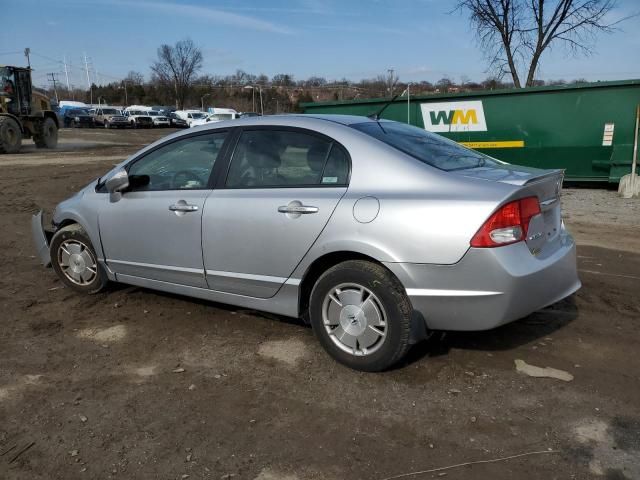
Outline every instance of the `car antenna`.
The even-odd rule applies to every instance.
[[[367,118],[377,121],[379,120],[382,114],[390,104],[394,102],[400,95],[401,94],[396,94],[393,98],[383,105],[379,110],[368,115]]]

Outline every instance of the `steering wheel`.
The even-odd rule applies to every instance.
[[[183,170],[175,173],[171,180],[171,189],[177,189],[184,188],[189,181],[193,180],[197,182],[198,186],[202,186],[202,179],[197,175],[193,172],[188,170]]]

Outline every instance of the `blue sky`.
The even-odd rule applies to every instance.
[[[330,79],[347,78],[353,80],[374,77],[393,67],[402,81],[437,80],[446,76],[458,81],[463,74],[473,80],[487,78],[486,62],[464,15],[451,12],[455,2],[451,0],[188,0],[3,0],[3,27],[0,33],[0,64],[24,64],[23,48],[30,46],[36,84],[46,84],[46,72],[57,72],[64,82],[62,60],[65,55],[70,63],[70,82],[79,86],[86,84],[82,56],[86,53],[101,83],[120,78],[130,70],[137,70],[147,76],[159,45],[190,37],[202,48],[205,60],[203,73],[226,75],[239,69],[258,74],[292,73],[298,80],[315,74]],[[620,30],[612,34],[599,36],[594,56],[573,58],[560,48],[546,53],[538,77],[598,80],[640,78],[640,16],[620,24]],[[639,0],[619,0],[619,7],[610,15],[617,19],[640,11]]]

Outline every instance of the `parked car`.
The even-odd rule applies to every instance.
[[[156,111],[162,115],[164,116],[168,116],[171,112],[175,111],[177,109],[175,107],[156,105],[154,105],[150,107],[151,110]]]
[[[200,118],[193,119],[189,122],[188,126],[190,127],[194,127],[210,123],[215,123],[221,121],[215,114],[204,114],[204,116]]]
[[[212,123],[239,118],[238,112],[233,109],[221,108],[209,108],[208,111],[203,118],[197,119],[192,120],[189,126],[193,127],[201,125],[208,123]]]
[[[170,112],[167,116],[169,120],[172,127],[179,128],[187,128],[190,126],[189,125],[186,120],[183,119],[176,115],[175,112]]]
[[[153,125],[153,121],[148,111],[139,110],[135,110],[125,109],[124,114],[128,121],[130,125],[134,128],[151,128]]]
[[[101,107],[94,109],[93,114],[94,118],[94,122],[98,125],[104,126],[106,128],[121,128],[129,126],[129,120],[123,115],[121,111],[115,108],[107,107]]]
[[[68,108],[64,110],[63,117],[63,127],[94,127],[95,125],[94,119],[87,109],[81,108]]]
[[[152,118],[152,122],[154,127],[169,127],[171,124],[169,119],[167,116],[163,115],[158,112],[150,109],[147,113]]]
[[[539,170],[506,164],[425,130],[401,123],[351,116],[287,115],[233,120],[173,134],[146,147],[56,207],[51,232],[43,229],[41,212],[33,217],[32,228],[40,259],[52,267],[67,287],[80,292],[98,293],[110,280],[309,320],[322,346],[337,360],[356,369],[375,372],[389,367],[402,359],[412,344],[435,330],[486,330],[510,322],[573,294],[581,285],[577,275],[575,245],[561,218],[560,194],[563,175],[561,170]]]
[[[198,110],[176,110],[174,113],[176,116],[186,121],[189,127],[193,121],[203,119],[206,117],[206,114]]]

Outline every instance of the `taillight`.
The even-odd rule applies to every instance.
[[[504,205],[491,215],[474,236],[470,243],[472,247],[479,248],[489,248],[507,245],[518,242],[526,238],[531,218],[540,213],[540,206],[537,197],[529,197],[522,199],[510,202]]]

